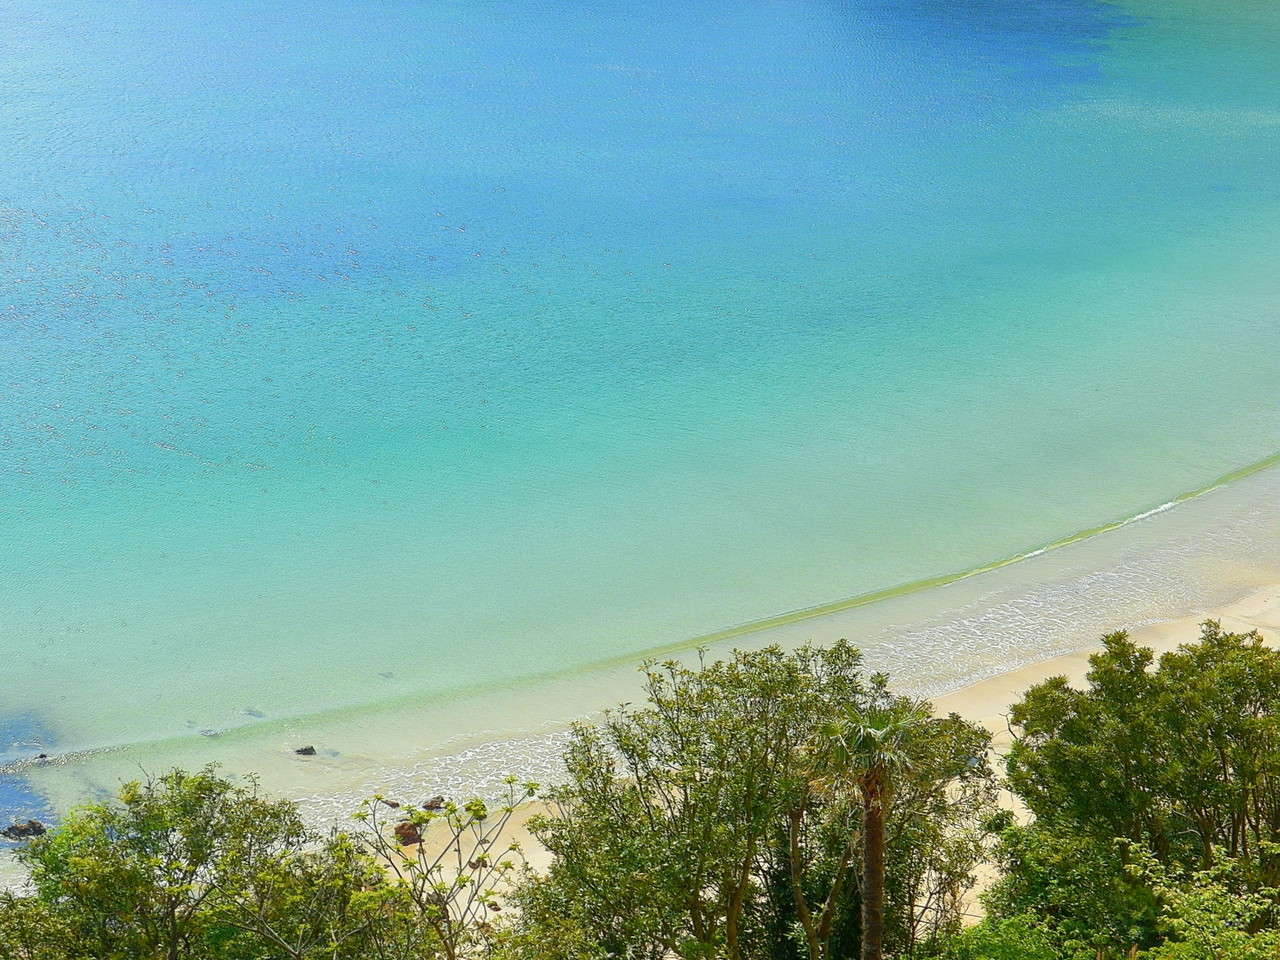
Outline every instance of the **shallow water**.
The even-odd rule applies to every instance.
[[[851,639],[863,650],[867,669],[888,671],[898,691],[931,697],[1001,671],[1095,645],[1102,634],[1158,620],[1202,615],[1280,580],[1280,513],[1275,506],[1280,467],[1272,467],[1093,537],[1078,540],[980,574],[863,605],[747,631],[705,646],[711,658],[769,643],[791,645]],[[624,657],[609,665],[582,667],[515,682],[493,682],[437,698],[407,698],[295,720],[265,721],[209,737],[182,738],[84,754],[57,753],[45,761],[23,760],[8,765],[9,778],[56,810],[148,772],[219,762],[227,773],[255,773],[267,789],[296,799],[317,823],[342,822],[373,792],[407,801],[432,796],[500,795],[507,775],[549,784],[561,776],[559,758],[571,720],[593,720],[602,708],[643,698],[636,662]],[[664,650],[659,655],[693,660],[694,649]],[[293,751],[310,743],[317,755],[302,758]]]
[[[34,718],[62,754],[117,750],[131,757],[197,756],[215,736],[293,743],[362,716],[394,716],[489,685],[623,661],[743,623],[971,568],[1146,510],[1276,452],[1280,385],[1280,132],[1275,19],[1266,4],[1039,2],[655,3],[591,9],[558,2],[275,4],[194,3],[180,20],[153,5],[13,0],[0,17],[0,271],[0,652],[7,664],[0,714]],[[998,664],[1040,652],[958,633],[944,645],[949,661]],[[884,649],[885,662],[906,673],[939,657],[924,638],[908,633]],[[422,730],[424,751],[475,725],[475,717]],[[388,757],[343,755],[341,776],[371,776]],[[596,709],[607,686],[588,682],[571,708]],[[77,789],[100,787],[85,764]],[[519,703],[498,731],[520,727]]]

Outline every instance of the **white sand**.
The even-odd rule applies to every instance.
[[[935,710],[940,713],[955,712],[965,719],[982,724],[994,735],[997,751],[1007,747],[1010,740],[1006,719],[1010,708],[1030,686],[1054,676],[1065,676],[1073,686],[1081,686],[1089,667],[1088,658],[1101,648],[1097,647],[1053,658],[1005,672],[934,699]],[[1129,631],[1131,639],[1140,646],[1151,648],[1157,656],[1199,639],[1201,622],[1211,619],[1220,621],[1224,629],[1235,633],[1257,629],[1270,645],[1280,645],[1280,585],[1273,585],[1232,604],[1205,614],[1143,626]]]

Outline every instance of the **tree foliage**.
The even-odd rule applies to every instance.
[[[206,943],[226,937],[216,904],[231,903],[255,865],[274,863],[306,833],[291,803],[262,800],[252,789],[236,785],[207,769],[196,773],[176,771],[151,782],[124,784],[118,804],[97,804],[74,811],[61,828],[33,839],[22,853],[41,899],[68,929],[72,953],[92,957],[178,958],[200,956]]]
[[[375,856],[398,881],[393,888],[406,901],[416,922],[419,947],[424,953],[434,947],[445,960],[460,960],[484,949],[494,931],[492,921],[502,909],[502,897],[509,892],[524,857],[518,843],[508,839],[506,828],[518,804],[533,797],[537,784],[519,783],[515,778],[508,778],[502,804],[492,806],[477,797],[461,805],[448,801],[430,807],[404,806],[379,796],[367,802],[356,817],[368,827],[365,838]],[[405,845],[402,840],[422,840]]]
[[[1273,960],[1280,952],[1280,929],[1265,920],[1273,914],[1277,890],[1266,888],[1242,893],[1239,873],[1245,864],[1221,856],[1212,868],[1204,870],[1174,871],[1160,864],[1149,854],[1138,854],[1135,868],[1150,884],[1162,902],[1162,926],[1166,936],[1159,945],[1142,955],[1145,960]]]
[[[294,803],[259,797],[254,783],[221,778],[212,767],[196,772],[175,771],[153,780],[124,784],[117,801],[80,807],[58,828],[30,841],[19,854],[29,867],[35,895],[0,897],[0,960],[432,960],[457,960],[484,952],[495,930],[481,918],[497,912],[497,888],[516,865],[495,855],[513,803],[532,794],[532,785],[511,785],[510,803],[492,809],[479,801],[430,811],[376,799],[366,806],[362,831],[319,835],[305,828]],[[431,843],[402,847],[394,837],[404,823],[431,836]]]
[[[835,960],[854,956],[978,960],[1256,960],[1280,955],[1280,660],[1256,633],[1231,634],[1209,621],[1199,641],[1157,658],[1121,633],[1106,637],[1081,690],[1056,677],[1030,689],[1012,711],[1008,781],[1031,817],[995,811],[986,731],[892,693],[883,675],[866,676],[854,647],[763,649],[711,664],[647,663],[645,699],[575,729],[565,756],[566,780],[547,795],[547,813],[531,825],[554,858],[543,875],[530,871],[505,835],[513,810],[536,789],[511,779],[502,799],[411,806],[377,796],[361,809],[355,831],[320,834],[306,827],[293,804],[260,796],[253,781],[224,779],[212,767],[124,785],[117,800],[78,808],[60,827],[25,843],[20,854],[30,870],[30,892],[0,894],[0,960]],[[987,918],[961,930],[962,898],[994,835],[999,878],[986,894]]]
[[[619,708],[598,724],[577,727],[567,754],[568,781],[552,793],[552,812],[534,827],[556,859],[539,895],[569,915],[611,955],[644,958],[826,957],[838,930],[860,937],[859,841],[865,834],[867,803],[856,778],[843,767],[833,720],[865,721],[908,704],[888,691],[884,677],[863,677],[858,651],[843,642],[826,649],[803,648],[789,653],[773,647],[690,669],[673,662],[646,666],[647,706]],[[909,759],[899,791],[875,790],[874,816],[884,815],[889,937],[900,947],[919,934],[922,907],[953,920],[955,903],[946,894],[965,885],[977,855],[977,843],[955,844],[944,857],[920,851],[926,821],[935,832],[927,839],[975,832],[979,808],[990,798],[985,734],[956,718],[921,718],[911,735],[893,746]],[[541,922],[537,911],[528,912],[525,923]],[[882,783],[875,759],[867,770]]]
[[[1258,632],[1235,634],[1208,620],[1199,641],[1155,659],[1151,650],[1136,646],[1123,631],[1104,637],[1104,649],[1091,658],[1086,690],[1075,690],[1060,676],[1031,688],[1010,715],[1017,734],[1007,762],[1010,785],[1035,816],[1034,826],[1009,831],[1003,847],[1006,875],[991,899],[993,910],[1007,916],[1026,910],[1046,919],[1063,935],[1123,953],[1133,946],[1152,946],[1182,934],[1168,920],[1169,890],[1153,882],[1151,869],[1135,870],[1139,862],[1176,874],[1207,876],[1222,861],[1233,867],[1214,882],[1254,904],[1246,932],[1253,933],[1276,923],[1276,887],[1280,885],[1280,654],[1264,645]]]
[[[862,960],[880,960],[883,954],[884,926],[886,816],[892,805],[898,780],[915,765],[911,749],[929,718],[928,706],[898,699],[887,704],[874,703],[868,706],[848,703],[843,712],[821,726],[817,751],[823,758],[822,767],[829,773],[836,792],[853,792],[861,802],[861,907]],[[811,954],[816,943],[810,939]]]

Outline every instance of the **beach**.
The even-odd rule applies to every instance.
[[[1274,494],[1280,469],[1270,467],[1109,531],[944,585],[704,643],[692,638],[682,646],[657,648],[651,656],[695,662],[700,649],[709,658],[774,643],[786,646],[849,639],[863,650],[867,670],[887,672],[896,691],[927,698],[1002,732],[999,716],[1026,686],[1059,670],[1078,669],[1103,634],[1122,629],[1164,645],[1195,640],[1198,621],[1221,615],[1229,626],[1280,581],[1280,515]],[[122,780],[179,766],[193,768],[215,761],[229,774],[254,774],[268,791],[295,799],[315,822],[341,822],[374,792],[412,802],[414,797],[494,795],[507,775],[549,784],[555,781],[569,723],[590,720],[611,705],[642,700],[638,658],[629,657],[580,669],[481,687],[444,699],[406,699],[368,709],[339,711],[298,720],[258,723],[213,736],[185,738],[10,764],[10,775],[21,778],[52,812],[110,792]],[[294,753],[305,745],[317,748],[313,757]],[[1268,608],[1259,608],[1259,626],[1267,627]]]
[[[1259,630],[1270,644],[1280,642],[1280,516],[1275,497],[1278,468],[1271,467],[1111,530],[944,586],[738,635],[715,644],[658,650],[655,655],[695,664],[700,648],[708,658],[767,644],[825,643],[844,636],[863,646],[868,670],[888,669],[895,691],[931,698],[937,712],[954,712],[991,730],[997,754],[1009,745],[1008,710],[1031,685],[1060,674],[1079,685],[1102,634],[1122,629],[1158,654],[1198,639],[1202,621],[1217,618],[1228,631]],[[362,801],[376,793],[410,804],[441,794],[460,800],[473,795],[497,798],[508,774],[550,786],[560,775],[559,757],[572,721],[591,722],[605,707],[642,701],[637,662],[629,660],[513,685],[500,685],[442,702],[401,702],[388,709],[337,714],[299,726],[280,724],[191,741],[185,740],[8,764],[3,774],[43,805],[22,813],[56,819],[71,805],[112,794],[121,781],[212,762],[230,775],[253,775],[268,794],[293,798],[314,826],[345,826]],[[524,826],[543,806],[524,804],[510,822],[510,837],[520,843],[531,866],[544,869],[549,859]],[[22,874],[7,856],[0,864],[0,879],[12,884]],[[316,755],[298,755],[303,746],[316,746]]]
[[[954,714],[986,728],[991,734],[995,765],[1010,745],[1012,734],[1007,721],[1010,711],[1030,687],[1054,677],[1063,676],[1076,689],[1085,689],[1090,657],[1102,647],[1093,647],[1016,668],[933,698],[932,703],[936,715]],[[1280,581],[1237,601],[1187,617],[1138,626],[1128,631],[1131,640],[1140,647],[1151,648],[1157,660],[1161,655],[1198,640],[1202,622],[1216,619],[1227,632],[1246,633],[1256,630],[1270,647],[1280,646]],[[528,819],[548,811],[543,803],[531,802],[520,805],[511,818],[501,848],[512,842],[518,844],[528,865],[536,870],[546,870],[552,859],[528,829]],[[979,889],[995,875],[989,864],[979,871]],[[999,803],[1012,805],[1011,794],[1002,790]],[[970,895],[971,911],[977,899]]]
[[[1181,497],[1275,458],[1277,237],[1270,25],[1252,8],[1201,18],[1187,5],[1076,0],[1027,22],[861,0],[853,5],[660,3],[608,13],[571,3],[310,5],[291,0],[259,20],[202,0],[200,19],[177,26],[160,10],[14,0],[14,28],[0,40],[0,83],[30,93],[1,118],[4,344],[0,356],[0,653],[9,665],[0,728],[21,744],[0,758],[85,757],[83,781],[49,796],[54,807],[114,783],[122,769],[214,758],[304,796],[365,789],[360,777],[516,737],[634,695],[637,662],[706,647],[853,639],[872,663],[924,695],[1089,641],[1103,626],[1175,615],[1248,590],[1252,575],[1186,568],[1176,532],[1119,562],[1051,546],[1163,509]],[[1213,556],[1211,525],[1187,554]]]
[[[940,714],[955,713],[967,720],[980,724],[992,733],[994,750],[1002,754],[1012,740],[1007,721],[1010,709],[1030,687],[1052,677],[1063,676],[1074,688],[1085,689],[1090,656],[1102,649],[1095,647],[1017,668],[933,699],[935,712]],[[1256,592],[1236,602],[1191,616],[1134,627],[1127,631],[1134,644],[1153,650],[1157,661],[1161,655],[1198,640],[1202,622],[1217,620],[1226,631],[1236,633],[1258,632],[1270,647],[1280,646],[1280,582]]]

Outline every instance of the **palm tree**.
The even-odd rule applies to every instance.
[[[843,715],[826,724],[822,731],[820,748],[833,788],[854,790],[861,800],[863,816],[862,845],[862,960],[882,960],[883,948],[885,874],[885,817],[892,802],[895,774],[911,768],[910,742],[915,732],[931,718],[927,703],[895,698],[887,704],[860,709],[852,707]]]

